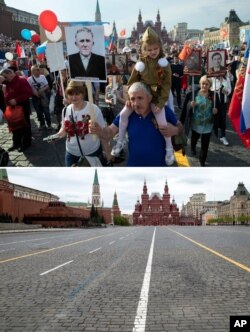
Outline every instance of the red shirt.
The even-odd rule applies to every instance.
[[[33,94],[32,89],[30,85],[24,77],[21,77],[16,75],[12,80],[13,81],[9,82],[5,81],[4,84],[6,84],[6,88],[5,95],[6,102],[7,104],[10,100],[15,99],[17,103],[18,104],[22,103],[28,100],[32,95]]]

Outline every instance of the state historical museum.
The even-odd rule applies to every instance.
[[[180,222],[179,210],[173,198],[171,203],[170,200],[170,196],[167,181],[165,183],[164,192],[162,196],[158,193],[153,193],[149,196],[147,187],[145,179],[143,188],[143,192],[141,196],[141,203],[138,198],[138,200],[135,206],[135,209],[133,213],[133,224],[136,225],[147,226],[170,225],[174,224],[179,226]]]

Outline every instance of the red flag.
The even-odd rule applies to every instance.
[[[250,149],[250,130],[247,130],[245,134],[241,133],[240,127],[240,123],[242,107],[242,99],[245,80],[245,78],[240,72],[235,86],[233,95],[230,103],[228,115],[230,119],[235,130],[245,146]]]
[[[22,47],[20,46],[20,42],[18,41],[16,41],[16,45],[15,52],[18,56],[18,57],[22,57]]]
[[[187,44],[185,44],[181,52],[180,52],[179,56],[178,56],[181,61],[186,61],[188,57],[192,54],[192,48]]]
[[[124,27],[120,32],[120,36],[123,37],[126,35],[126,30]]]

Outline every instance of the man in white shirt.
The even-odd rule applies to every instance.
[[[51,125],[51,121],[49,107],[49,87],[48,82],[45,76],[40,74],[40,69],[38,65],[33,65],[31,68],[31,75],[28,79],[28,82],[32,88],[33,94],[32,98],[32,102],[37,114],[38,120],[40,124],[40,129],[42,129],[46,128],[45,121],[48,129],[52,129]]]

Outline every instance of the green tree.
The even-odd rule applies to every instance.
[[[126,226],[130,226],[129,221],[126,217],[120,216],[115,216],[114,219],[114,223],[115,225]]]

